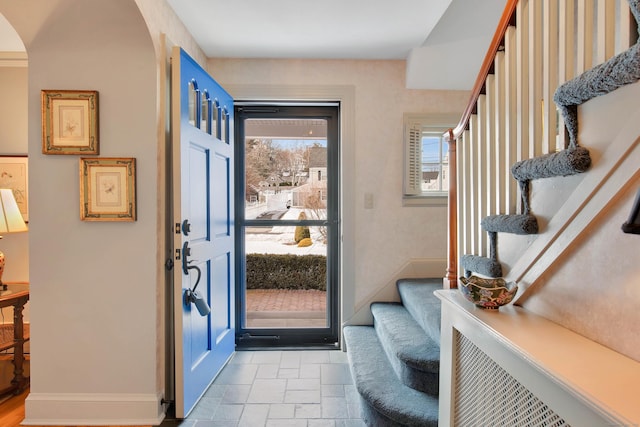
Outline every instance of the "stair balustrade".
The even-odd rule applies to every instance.
[[[620,68],[615,59],[635,61],[637,55],[637,23],[633,16],[637,14],[638,0],[595,0],[509,0],[506,6],[474,87],[467,107],[457,127],[444,134],[449,140],[451,169],[449,215],[449,261],[444,287],[455,288],[460,275],[474,273],[493,277],[504,276],[517,282],[532,265],[518,261],[536,238],[539,229],[536,219],[536,207],[531,204],[531,181],[541,178],[582,173],[590,168],[589,147],[581,147],[577,138],[577,111],[579,103],[614,89],[609,82],[581,82],[580,77],[600,71],[600,80],[606,80],[611,74],[611,69]],[[582,89],[593,85],[587,95],[582,95]],[[632,65],[629,80],[636,81]],[[545,203],[542,197],[536,196],[537,204]],[[506,242],[506,246],[498,244],[498,239]]]

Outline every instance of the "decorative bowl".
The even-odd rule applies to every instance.
[[[473,276],[467,277],[459,277],[460,285],[459,289],[465,298],[480,308],[496,310],[501,306],[510,303],[516,294],[518,289],[517,285],[513,282],[507,282],[501,278],[484,278]]]

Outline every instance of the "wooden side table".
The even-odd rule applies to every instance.
[[[11,392],[15,395],[20,394],[27,386],[29,382],[29,378],[24,376],[24,344],[29,338],[29,328],[24,326],[23,319],[23,313],[24,305],[29,301],[29,291],[22,291],[0,296],[0,308],[9,307],[13,307],[14,317],[14,321],[13,325],[0,325],[0,351],[14,349],[13,359],[14,369],[14,376],[9,387],[0,390],[0,396]]]

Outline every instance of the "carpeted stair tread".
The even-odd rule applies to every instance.
[[[371,305],[371,309],[374,319],[374,328],[391,364],[397,375],[405,385],[417,390],[437,396],[438,392],[439,370],[439,359],[440,355],[439,344],[429,337],[422,328],[413,318],[403,305],[396,303],[388,303],[378,302]]]
[[[344,331],[348,359],[353,380],[360,395],[362,403],[362,415],[367,425],[379,427],[416,426],[426,427],[438,425],[438,398],[415,390],[405,385],[398,379],[372,326],[345,326]]]
[[[421,278],[415,279],[411,279],[401,279],[397,281],[397,288],[403,304],[406,309],[432,340],[439,344],[440,340],[441,301],[434,295],[434,291],[443,288],[443,278]]]
[[[537,179],[566,176],[582,173],[589,169],[591,162],[589,151],[583,147],[575,147],[520,161],[511,166],[511,170],[512,176],[518,181],[528,181]]]
[[[461,256],[460,262],[466,277],[468,273],[474,272],[491,277],[502,277],[502,267],[500,263],[493,259],[475,255],[466,254]]]
[[[534,234],[538,234],[538,225],[536,217],[530,214],[510,214],[506,215],[494,215],[488,216],[482,219],[481,222],[482,229],[488,232],[501,232],[521,235]]]

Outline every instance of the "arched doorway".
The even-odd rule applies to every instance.
[[[159,154],[158,69],[154,43],[135,0],[96,1],[60,0],[33,0],[28,7],[3,0],[0,4],[0,12],[14,28],[25,45],[29,61],[26,116],[27,132],[26,151],[29,155],[30,213],[28,240],[28,274],[31,296],[30,306],[32,368],[31,391],[26,403],[26,422],[64,424],[89,420],[106,424],[121,424],[123,419],[135,424],[154,424],[162,419],[164,384],[163,326],[161,321],[163,278],[158,230],[161,201]],[[79,155],[45,155],[41,149],[41,117],[40,92],[45,89],[96,90],[99,94],[100,152],[97,158],[135,158],[137,162],[137,221],[128,223],[81,221],[79,213]]]

